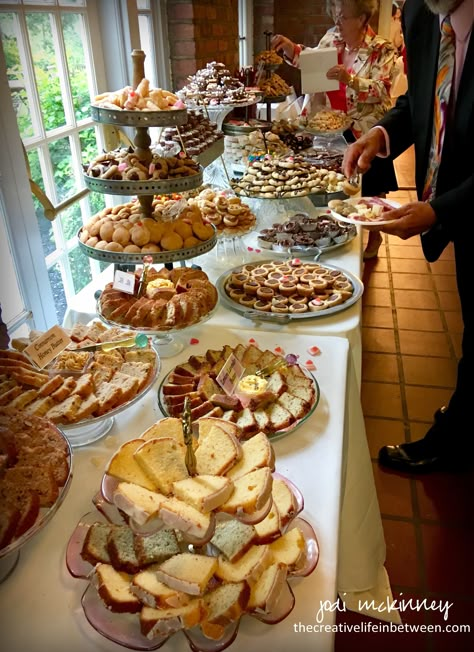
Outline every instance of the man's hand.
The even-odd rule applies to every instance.
[[[369,131],[355,142],[349,146],[345,153],[343,161],[343,171],[346,177],[351,178],[357,172],[365,173],[370,167],[371,162],[377,154],[384,154],[386,151],[386,146],[384,134],[381,129],[376,128]]]
[[[295,50],[295,44],[288,38],[279,34],[277,34],[272,37],[271,42],[271,48],[278,52],[279,51],[283,51],[286,57],[291,60],[293,59]]]
[[[390,224],[383,225],[376,229],[374,224],[374,230],[379,230],[389,234],[394,235],[404,240],[429,230],[435,223],[436,219],[436,215],[430,204],[426,202],[411,202],[391,211],[389,211],[383,214],[384,219],[393,220]]]

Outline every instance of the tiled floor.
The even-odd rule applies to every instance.
[[[387,546],[387,568],[395,597],[426,599],[428,604],[453,603],[446,622],[438,609],[406,609],[401,613],[402,621],[411,624],[440,625],[470,625],[471,633],[422,632],[398,633],[336,633],[336,652],[363,650],[367,652],[401,650],[423,652],[468,652],[474,649],[474,596],[472,592],[474,576],[472,557],[474,528],[473,521],[474,473],[462,474],[438,473],[420,477],[390,473],[377,464],[378,449],[383,445],[418,439],[424,435],[437,408],[448,401],[455,383],[457,358],[460,354],[462,324],[454,274],[453,250],[450,246],[435,264],[425,262],[418,237],[405,241],[385,235],[378,259],[366,262],[364,271],[362,400],[368,439]],[[390,194],[390,198],[403,203],[416,198],[413,189],[413,157],[411,152],[397,160],[397,177],[402,190]],[[383,623],[350,612],[338,613],[337,623]]]

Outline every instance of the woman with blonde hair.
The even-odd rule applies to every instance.
[[[332,108],[344,111],[351,120],[352,127],[344,133],[347,142],[351,143],[374,126],[392,106],[390,92],[395,63],[398,55],[394,46],[387,40],[375,34],[369,23],[377,7],[377,0],[330,0],[327,4],[327,9],[335,24],[321,39],[318,48],[337,47],[338,63],[327,71],[326,77],[339,82],[339,89],[326,94]],[[362,177],[362,196],[380,196],[398,188],[392,159],[377,158],[372,162],[372,166]],[[277,34],[272,38],[272,47],[283,54],[285,58],[291,65],[298,66],[299,56],[305,46],[293,42],[285,36]],[[380,234],[371,231],[363,259],[376,258],[382,240]]]

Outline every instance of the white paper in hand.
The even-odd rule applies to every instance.
[[[336,80],[331,80],[327,79],[326,74],[329,69],[337,64],[337,48],[324,48],[316,49],[306,49],[301,52],[299,59],[299,66],[301,71],[302,89],[302,93],[307,93],[324,92],[338,90],[340,83]]]

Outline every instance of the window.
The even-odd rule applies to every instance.
[[[37,197],[33,197],[34,219],[32,223],[28,205],[22,213],[26,226],[26,237],[14,235],[19,228],[16,203],[13,198],[5,198],[6,222],[11,229],[21,296],[25,297],[24,316],[32,309],[35,319],[34,326],[45,328],[62,321],[69,300],[103,270],[103,264],[84,255],[77,242],[77,232],[84,222],[108,202],[118,203],[118,199],[86,191],[83,179],[83,165],[95,156],[105,141],[103,129],[90,119],[90,99],[100,90],[118,88],[130,82],[131,63],[129,54],[132,47],[140,47],[146,52],[145,69],[152,83],[156,84],[162,71],[155,65],[163,49],[164,40],[157,29],[161,24],[162,3],[138,0],[135,14],[131,2],[90,0],[0,0],[0,34],[12,107],[6,108],[14,116],[25,151],[29,177],[55,206],[63,208],[54,220],[47,219],[48,213]],[[36,283],[36,294],[40,293],[41,312],[31,306],[38,300],[18,262],[21,256],[30,253],[39,279]],[[14,172],[21,181],[19,193],[32,198],[24,168],[20,165]],[[107,52],[102,52],[102,41],[107,42]],[[139,25],[136,34],[130,26]],[[54,299],[53,310],[48,295]],[[1,131],[9,129],[0,123]]]

